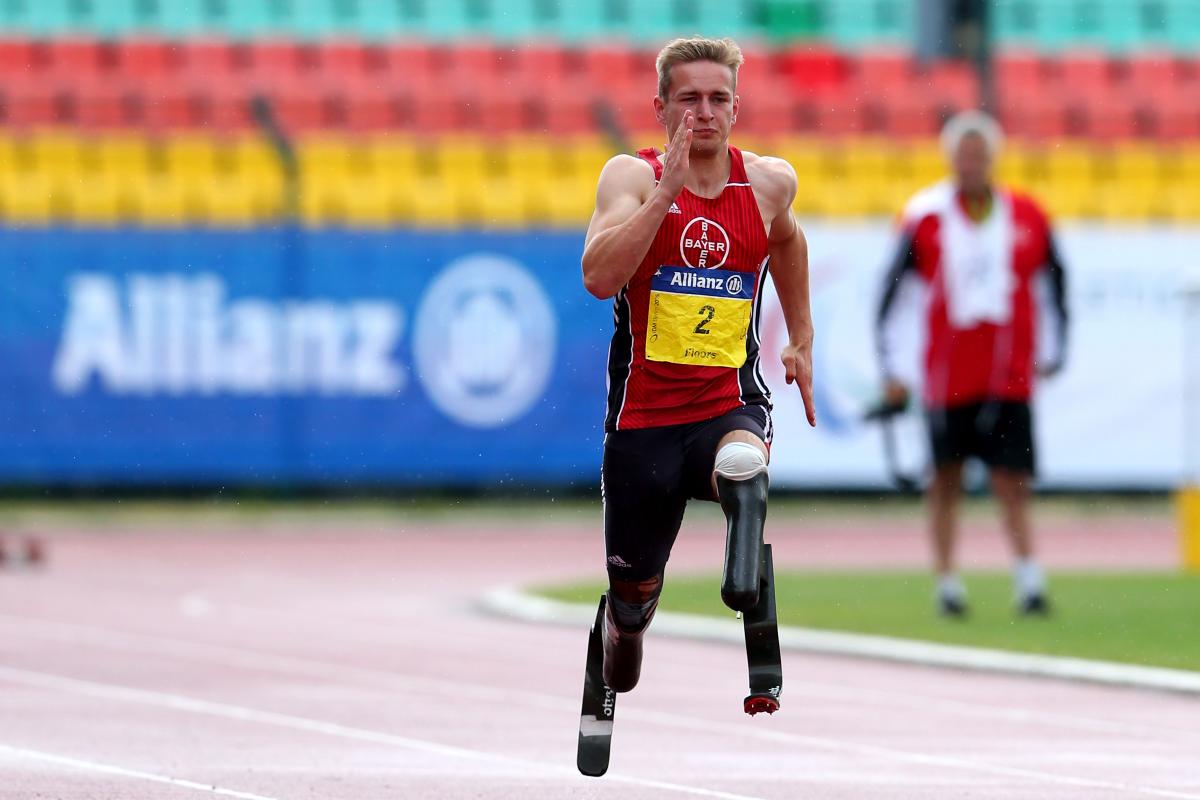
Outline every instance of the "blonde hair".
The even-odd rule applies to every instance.
[[[730,68],[735,90],[737,82],[737,73],[744,60],[741,50],[735,41],[729,38],[716,39],[696,36],[671,40],[659,53],[656,60],[656,65],[658,76],[658,94],[663,100],[667,99],[670,83],[670,71],[673,66],[700,61],[712,61]]]

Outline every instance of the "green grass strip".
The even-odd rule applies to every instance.
[[[1053,612],[1049,618],[1022,618],[1014,612],[1011,578],[1003,572],[965,573],[971,612],[967,620],[948,620],[937,616],[933,600],[933,580],[927,573],[912,571],[825,571],[819,572],[780,572],[777,576],[777,601],[782,625],[870,634],[1020,652],[1076,657],[1200,671],[1200,575],[1162,572],[1063,572],[1050,575]],[[719,598],[719,575],[669,576],[661,608],[676,612],[731,617]],[[605,588],[602,583],[541,589],[538,594],[566,601],[592,602]]]

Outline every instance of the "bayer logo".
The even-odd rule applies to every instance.
[[[726,291],[731,295],[736,295],[742,292],[743,282],[740,275],[731,275],[726,282]]]
[[[556,321],[544,290],[519,262],[496,255],[473,255],[454,262],[441,273],[426,292],[414,324],[414,355],[418,374],[432,403],[448,416],[465,425],[482,429],[507,425],[526,413],[541,397],[550,376],[556,348]]]

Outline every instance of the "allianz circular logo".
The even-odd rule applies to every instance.
[[[736,295],[740,293],[743,287],[743,281],[740,275],[731,275],[726,282],[726,292],[731,295]]]
[[[552,372],[556,348],[556,321],[549,299],[536,279],[518,261],[491,253],[464,257],[448,265],[428,288],[415,319],[413,338],[415,367],[431,401],[442,412],[463,425],[490,429],[507,424],[526,414],[541,397]]]

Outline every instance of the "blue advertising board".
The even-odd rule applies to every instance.
[[[515,484],[596,485],[603,434],[604,366],[612,310],[585,293],[579,273],[582,233],[256,229],[244,231],[84,230],[0,229],[3,284],[0,293],[0,482],[130,485],[502,485]]]

